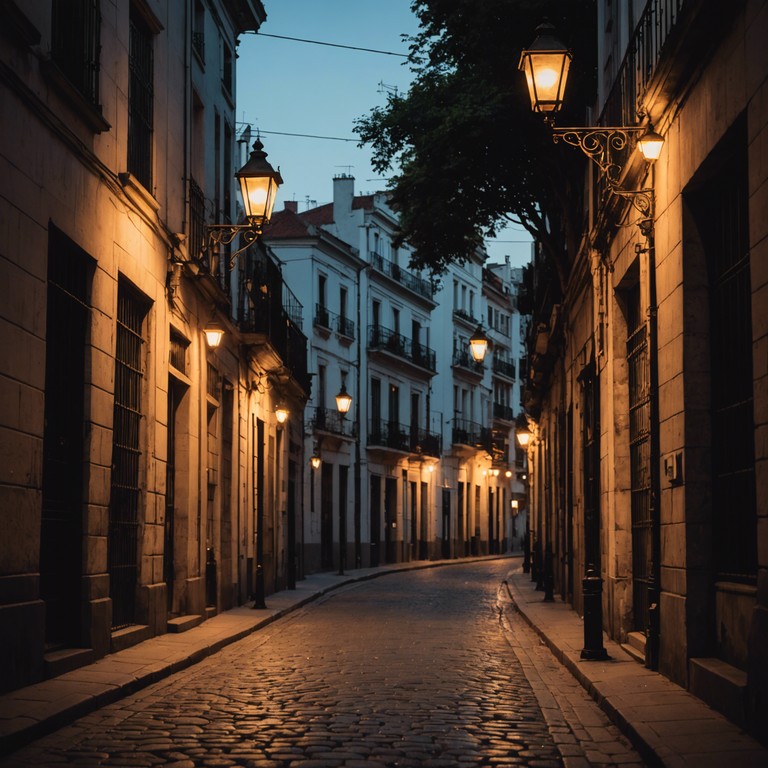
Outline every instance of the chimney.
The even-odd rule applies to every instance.
[[[354,194],[354,177],[347,174],[339,174],[333,178],[333,216],[334,222],[339,223],[343,217],[347,216],[351,213]]]
[[[290,211],[294,213],[298,213],[298,201],[294,200],[288,200],[284,202],[284,210]]]

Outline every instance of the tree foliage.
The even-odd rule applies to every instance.
[[[441,273],[450,262],[463,262],[483,240],[509,221],[520,222],[552,256],[563,284],[582,229],[580,207],[584,160],[580,153],[553,143],[549,129],[531,111],[524,76],[517,70],[521,49],[532,43],[537,25],[547,18],[574,55],[567,92],[569,107],[559,120],[564,124],[583,124],[585,105],[593,102],[595,57],[593,0],[414,0],[411,6],[420,23],[420,32],[410,39],[409,65],[415,77],[407,94],[389,94],[386,105],[357,120],[355,128],[362,143],[372,146],[374,167],[381,173],[400,166],[390,182],[391,202],[400,215],[399,242],[408,241],[416,250],[412,265]]]

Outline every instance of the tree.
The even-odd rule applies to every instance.
[[[574,113],[584,117],[586,105],[593,102],[595,59],[594,30],[595,0],[414,0],[411,6],[420,23],[420,32],[410,40],[409,64],[415,77],[407,94],[390,94],[384,108],[376,108],[354,124],[362,144],[372,145],[374,168],[383,173],[400,166],[390,183],[391,202],[401,217],[398,243],[408,241],[416,251],[411,265],[441,273],[451,262],[463,262],[483,240],[508,221],[518,222],[539,241],[553,260],[563,288],[580,239],[584,159],[571,149],[555,145],[542,119],[531,112],[524,76],[517,70],[521,49],[532,43],[536,27],[546,18],[555,25],[562,40],[575,51],[568,88],[569,106],[562,119],[571,125]]]

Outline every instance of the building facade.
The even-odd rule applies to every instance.
[[[554,590],[581,611],[585,608],[582,580],[589,568],[602,578],[602,628],[643,662],[696,694],[759,737],[768,733],[768,455],[764,437],[768,420],[766,350],[768,346],[767,207],[768,172],[762,159],[768,136],[768,66],[763,52],[768,33],[768,5],[762,1],[716,4],[683,0],[598,4],[599,82],[598,124],[621,127],[652,124],[665,140],[659,160],[650,165],[637,152],[614,156],[621,169],[617,194],[593,165],[587,183],[588,225],[565,287],[546,277],[549,265],[541,251],[525,279],[534,314],[529,341],[530,368],[524,399],[534,437],[529,448],[532,525],[537,540],[552,551]]]
[[[506,264],[482,267],[487,255],[481,251],[464,265],[452,265],[437,286],[409,268],[410,249],[392,245],[398,222],[384,194],[354,195],[354,179],[344,174],[334,179],[333,202],[299,213],[294,202],[275,215],[263,238],[280,262],[287,281],[305,306],[314,307],[310,344],[310,370],[315,382],[306,417],[305,453],[320,460],[317,467],[309,470],[304,483],[304,548],[307,568],[314,570],[504,552],[520,544],[525,525],[525,488],[519,477],[514,445],[514,415],[520,412],[519,357],[522,351],[519,313],[515,302],[521,276]],[[496,363],[474,361],[469,350],[469,337],[489,317]],[[352,396],[352,409],[343,417],[333,401],[342,388]]]
[[[286,289],[278,266],[263,247],[214,243],[210,226],[239,221],[233,175],[239,161],[234,129],[235,58],[238,35],[258,29],[266,15],[259,0],[117,1],[78,0],[65,2],[4,3],[0,50],[3,179],[0,185],[2,320],[5,342],[0,368],[4,407],[0,418],[2,543],[0,547],[0,685],[7,690],[55,675],[156,634],[185,629],[258,593],[283,587],[295,577],[294,490],[303,467],[303,406],[307,396],[306,341],[300,330],[300,308]],[[216,324],[225,333],[218,347],[208,346],[204,332]],[[287,403],[293,415],[280,427],[274,414],[278,401]]]

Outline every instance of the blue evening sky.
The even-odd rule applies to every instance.
[[[417,32],[418,24],[410,9],[411,0],[264,0],[268,18],[261,30],[265,35],[243,35],[238,49],[237,74],[237,119],[258,128],[271,164],[279,166],[284,180],[275,209],[281,209],[285,200],[298,200],[300,212],[310,206],[331,201],[333,175],[350,172],[355,178],[355,189],[358,194],[386,189],[386,178],[371,169],[369,148],[358,148],[356,141],[341,141],[336,139],[354,139],[353,120],[386,103],[386,90],[407,91],[411,76],[405,58],[268,37],[276,35],[407,54],[407,45],[400,36]],[[499,240],[523,240],[527,243],[487,243],[491,261],[500,261],[508,253],[515,265],[526,263],[530,255],[529,236],[520,229],[507,229],[499,235]],[[281,135],[289,133],[333,138],[323,139]]]

